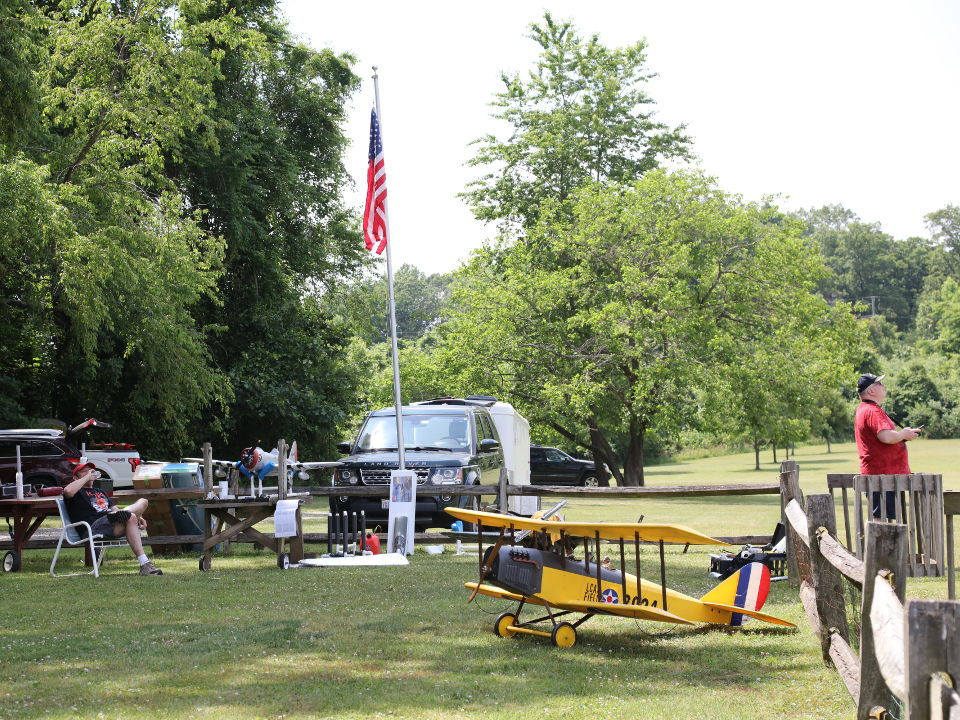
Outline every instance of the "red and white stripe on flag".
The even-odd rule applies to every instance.
[[[363,222],[364,237],[366,248],[381,254],[387,246],[387,216],[386,201],[387,193],[383,151],[379,124],[375,108],[371,112],[370,140],[368,157],[367,190]]]

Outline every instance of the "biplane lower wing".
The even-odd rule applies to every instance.
[[[476,590],[477,593],[491,597],[516,601],[524,601],[529,604],[546,605],[543,601],[533,596],[528,596],[508,591],[492,585],[484,584],[480,584],[473,582],[464,583],[464,587],[472,591]]]
[[[695,623],[671,613],[655,607],[635,605],[583,601],[571,603],[567,602],[559,604],[555,607],[573,611],[592,614],[607,614],[640,619],[688,625],[694,625]]]
[[[446,512],[455,518],[482,526],[547,533],[555,535],[563,531],[566,535],[609,540],[662,542],[699,545],[728,545],[728,543],[705,535],[682,525],[645,523],[594,523],[572,522],[544,519],[536,519],[455,508],[446,508]]]

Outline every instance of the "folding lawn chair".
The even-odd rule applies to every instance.
[[[63,526],[50,568],[50,574],[54,577],[65,577],[86,574],[92,574],[99,578],[99,567],[102,562],[106,548],[129,546],[127,538],[107,539],[100,534],[92,534],[90,524],[86,522],[72,522],[69,516],[63,496],[55,496]],[[86,545],[92,558],[93,570],[84,573],[55,574],[55,568],[64,540],[71,546]],[[86,528],[86,533],[79,532],[77,528]]]

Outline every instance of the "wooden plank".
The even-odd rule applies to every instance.
[[[676,486],[612,487],[526,486],[507,485],[505,493],[509,496],[590,496],[620,498],[681,497],[703,497],[777,494],[781,491],[778,483],[743,483],[736,484]],[[309,492],[311,496],[387,497],[389,493],[389,484],[365,486],[325,486],[295,487],[296,492]],[[500,485],[448,486],[436,486],[418,485],[418,494],[444,494],[458,496],[482,496],[499,495]]]
[[[843,599],[844,595],[843,578],[837,569],[826,560],[821,552],[820,543],[815,540],[822,532],[828,536],[836,535],[835,512],[832,497],[828,494],[814,494],[807,497],[807,512],[806,516],[808,538],[814,539],[809,545],[810,565],[813,583],[816,590],[815,600],[821,627],[820,638],[822,656],[825,663],[831,663],[831,635],[837,632],[848,646],[850,641],[849,628]]]
[[[830,644],[829,655],[832,663],[838,672],[852,698],[855,702],[860,693],[860,665],[849,644],[836,632],[830,634]]]
[[[955,577],[955,559],[953,514],[946,516],[947,559],[948,597],[951,600],[956,600]]]
[[[927,720],[933,713],[930,698],[930,679],[936,674],[945,673],[954,679],[960,677],[960,603],[948,601],[924,600],[912,600],[907,603],[906,613],[907,657],[906,677],[907,689],[907,718]]]
[[[831,474],[827,473],[827,481],[828,489],[852,489],[854,485],[853,485],[855,474]]]
[[[893,587],[888,581],[889,573],[881,573],[871,579],[874,585],[874,597],[870,611],[870,615],[877,665],[888,688],[902,701],[906,700],[906,687],[904,649],[904,608]]]
[[[827,561],[849,580],[862,587],[864,579],[864,565],[862,561],[855,557],[852,553],[839,543],[838,539],[825,532],[817,535],[820,552]]]
[[[943,493],[943,499],[944,513],[948,515],[956,515],[960,514],[960,491],[954,490],[945,490]]]
[[[903,602],[906,580],[907,548],[906,525],[872,521],[867,524],[865,555],[865,580],[862,592],[860,655],[861,661],[860,691],[857,710],[857,720],[868,720],[875,707],[881,707],[889,710],[895,708],[898,701],[886,685],[879,667],[875,649],[875,633],[871,619],[871,611],[876,586],[870,579],[875,578],[881,570],[888,570],[893,573],[894,589],[898,598]]]

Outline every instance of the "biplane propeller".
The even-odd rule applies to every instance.
[[[760,611],[770,589],[770,570],[761,563],[750,563],[699,599],[666,587],[664,543],[719,545],[728,544],[679,525],[640,523],[589,523],[519,517],[495,513],[449,508],[445,511],[459,520],[476,524],[481,545],[480,579],[464,584],[471,592],[470,601],[478,594],[518,602],[516,610],[503,613],[495,620],[494,633],[502,638],[523,634],[547,637],[558,647],[574,646],[578,627],[595,615],[610,615],[686,625],[701,623],[740,626],[747,617],[790,627],[794,624]],[[620,567],[625,569],[625,543],[634,544],[636,573],[604,567],[600,562],[602,539],[619,543]],[[659,583],[641,576],[640,543],[655,542],[659,547]],[[483,527],[501,529],[497,543],[482,553]],[[520,615],[526,604],[543,607],[546,615],[521,622]],[[584,558],[575,560],[567,551],[574,538],[583,538]],[[518,544],[516,537],[525,533],[532,534],[534,548]],[[578,613],[582,616],[572,623],[558,618]],[[590,544],[594,544],[596,561],[591,561]],[[550,631],[537,628],[549,622]]]

